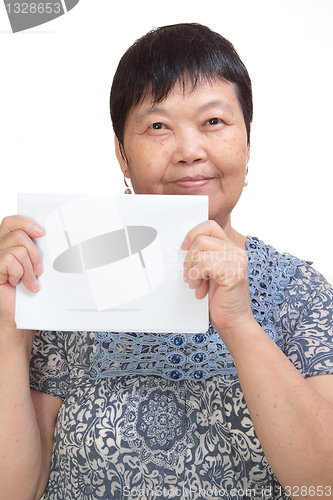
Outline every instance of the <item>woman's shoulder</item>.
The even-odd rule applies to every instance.
[[[267,244],[255,237],[247,236],[246,250],[248,255],[248,273],[251,296],[265,297],[266,301],[270,299],[276,305],[283,303],[285,289],[290,286],[297,273],[297,269],[302,266],[309,265],[303,260],[289,254],[279,252],[272,246]]]
[[[313,267],[311,263],[287,253],[281,253],[273,247],[254,237],[248,237],[246,248],[249,259],[249,282],[252,305],[257,314],[268,315],[271,309],[271,315],[275,316],[278,308],[282,319],[289,322],[288,330],[293,331],[298,321],[312,313],[314,308],[330,310],[333,306],[333,286]]]
[[[246,249],[251,265],[259,264],[262,266],[266,265],[271,268],[277,266],[298,266],[308,262],[303,259],[301,259],[286,252],[281,252],[276,249],[271,245],[268,244],[256,237],[251,236],[247,236]],[[309,261],[308,264],[312,264]]]
[[[274,282],[282,288],[297,289],[309,289],[318,291],[327,289],[332,290],[332,286],[325,278],[325,277],[312,266],[313,263],[297,257],[286,252],[280,252],[271,245],[267,244],[255,237],[248,236],[246,247],[249,259],[249,274],[259,278],[265,275],[270,277],[269,282]]]

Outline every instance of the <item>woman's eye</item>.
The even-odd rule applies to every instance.
[[[223,121],[219,118],[213,118],[209,119],[207,123],[210,125],[216,125],[222,122]]]
[[[151,129],[155,130],[159,130],[163,128],[165,126],[160,122],[156,122],[151,125],[150,126]]]

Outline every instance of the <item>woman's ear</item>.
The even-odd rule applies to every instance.
[[[123,173],[125,177],[129,178],[128,166],[125,157],[124,152],[122,155],[122,147],[118,139],[115,134],[114,138],[115,144],[115,151],[118,162]]]
[[[249,162],[250,158],[250,143],[248,143],[247,148],[247,163]]]

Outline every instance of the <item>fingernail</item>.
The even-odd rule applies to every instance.
[[[188,243],[186,239],[182,242],[181,247],[182,250],[187,250],[188,248]]]
[[[40,286],[37,280],[33,283],[32,288],[34,292],[38,292],[40,290]]]
[[[34,232],[39,236],[43,236],[45,232],[44,233],[44,229],[39,226],[36,225],[34,228]]]
[[[42,264],[38,264],[36,270],[36,275],[39,276],[43,273],[43,268]]]
[[[187,284],[189,282],[189,278],[186,272],[184,272],[183,275],[183,279]]]

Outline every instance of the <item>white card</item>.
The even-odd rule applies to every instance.
[[[188,333],[205,332],[208,327],[208,299],[196,300],[194,293],[183,280],[183,263],[186,253],[179,248],[188,231],[208,218],[208,196],[124,195],[63,195],[19,194],[19,214],[35,219],[46,231],[45,236],[34,241],[42,255],[44,272],[38,279],[41,290],[36,294],[27,291],[21,282],[16,288],[16,303],[15,320],[18,328],[25,329],[72,331],[88,330],[99,331],[141,332],[177,332]]]

